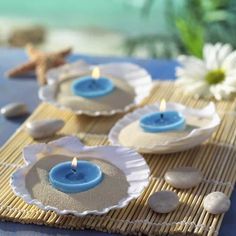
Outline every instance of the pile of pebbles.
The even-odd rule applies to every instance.
[[[181,190],[193,188],[197,186],[202,182],[203,178],[203,174],[198,169],[191,167],[177,167],[166,172],[164,178],[167,183],[171,186],[177,189],[181,189]],[[172,191],[157,191],[150,196],[148,200],[148,204],[152,210],[158,213],[168,213],[175,210],[180,204],[179,198],[176,192]],[[206,211],[211,214],[219,214],[224,213],[229,210],[230,204],[230,200],[224,193],[220,192],[212,192],[206,196],[203,200],[203,206]]]
[[[32,138],[37,139],[46,138],[54,135],[60,130],[61,130],[65,123],[63,120],[59,119],[44,119],[42,120],[30,121],[26,123],[26,127],[25,128],[28,133]],[[10,103],[1,108],[0,112],[2,116],[3,116],[7,119],[12,119],[22,117],[30,113],[29,112],[27,105],[23,103],[19,103],[17,102],[15,103]]]

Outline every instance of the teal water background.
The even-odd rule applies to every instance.
[[[110,30],[118,31],[127,34],[136,34],[160,32],[165,30],[165,16],[163,0],[154,1],[150,14],[144,17],[141,13],[141,6],[143,2],[142,0],[34,0],[0,0],[0,17],[15,19],[22,19],[52,27],[79,28],[94,27],[98,27]]]

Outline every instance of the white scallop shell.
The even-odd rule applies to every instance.
[[[197,128],[193,130],[186,136],[177,140],[169,142],[166,142],[160,145],[155,145],[149,148],[145,147],[129,147],[135,149],[139,152],[146,153],[172,153],[186,150],[196,146],[202,143],[211,137],[211,136],[216,129],[220,123],[220,118],[216,112],[215,105],[211,102],[205,108],[201,109],[197,109],[189,108],[181,104],[175,103],[167,103],[167,110],[176,110],[180,112],[184,115],[194,115],[200,117],[206,117],[212,119],[206,126],[201,128]],[[126,114],[124,117],[117,121],[117,122],[110,131],[109,136],[109,140],[112,145],[121,145],[119,141],[119,135],[122,129],[133,122],[139,120],[143,115],[154,112],[159,110],[160,103],[154,103],[156,104],[146,106],[142,108],[138,109],[131,113]]]
[[[23,199],[26,203],[35,205],[44,210],[52,210],[60,214],[73,214],[77,216],[83,216],[90,214],[100,215],[106,213],[112,209],[121,208],[125,207],[131,200],[138,198],[147,186],[149,181],[150,170],[144,158],[136,152],[128,148],[116,146],[84,146],[77,137],[71,136],[67,136],[47,144],[42,143],[38,144],[30,145],[24,148],[23,153],[25,165],[15,171],[12,175],[10,183],[15,194]],[[32,198],[25,185],[25,177],[27,172],[38,160],[37,154],[47,151],[52,151],[56,146],[72,152],[81,156],[86,155],[84,156],[89,157],[104,160],[111,163],[120,169],[126,176],[129,186],[127,194],[127,197],[122,199],[115,205],[110,206],[101,210],[95,210],[81,212],[64,209],[65,210],[59,210],[59,209],[49,205],[45,205],[37,199],[32,199]]]
[[[122,109],[116,109],[109,111],[92,111],[80,110],[74,111],[77,115],[84,114],[91,116],[98,116],[102,115],[109,116],[118,113],[126,112],[137,105],[140,104],[143,99],[149,95],[152,87],[152,80],[150,74],[143,68],[135,64],[129,63],[109,63],[105,64],[98,65],[100,69],[102,74],[121,79],[127,81],[128,84],[134,88],[136,95],[133,102]],[[65,75],[81,76],[84,74],[90,74],[94,66],[93,65],[89,65],[82,61],[78,61],[71,64],[67,64],[57,68],[49,70],[47,74],[47,78],[48,84],[44,86],[39,89],[39,98],[43,101],[51,103],[61,108],[68,108],[58,103],[55,98],[60,77],[64,74]]]

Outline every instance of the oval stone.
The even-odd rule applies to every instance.
[[[7,118],[10,118],[22,116],[27,114],[28,113],[28,109],[26,105],[27,104],[21,103],[10,103],[1,108],[1,114]]]
[[[213,192],[209,194],[204,198],[203,202],[203,206],[206,211],[212,214],[218,214],[225,213],[230,207],[230,200],[224,193],[220,192],[216,191],[218,192]]]
[[[177,194],[175,192],[171,191],[159,191],[154,193],[149,197],[148,202],[149,205],[152,210],[158,213],[168,213],[174,210],[178,207],[179,203],[179,199]]]
[[[203,176],[201,172],[197,169],[192,167],[178,167],[167,171],[164,177],[166,182],[172,186],[173,187],[180,189],[188,189],[197,186],[202,180]]]
[[[26,125],[26,129],[30,136],[36,139],[41,138],[45,138],[53,135],[63,127],[65,123],[64,122],[63,120],[57,119],[47,119],[45,120],[41,120],[29,122]]]

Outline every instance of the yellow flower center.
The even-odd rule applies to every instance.
[[[212,85],[213,84],[217,84],[221,82],[225,79],[225,75],[224,71],[220,69],[218,69],[208,72],[206,76],[205,75],[205,79],[208,83],[208,84]]]

